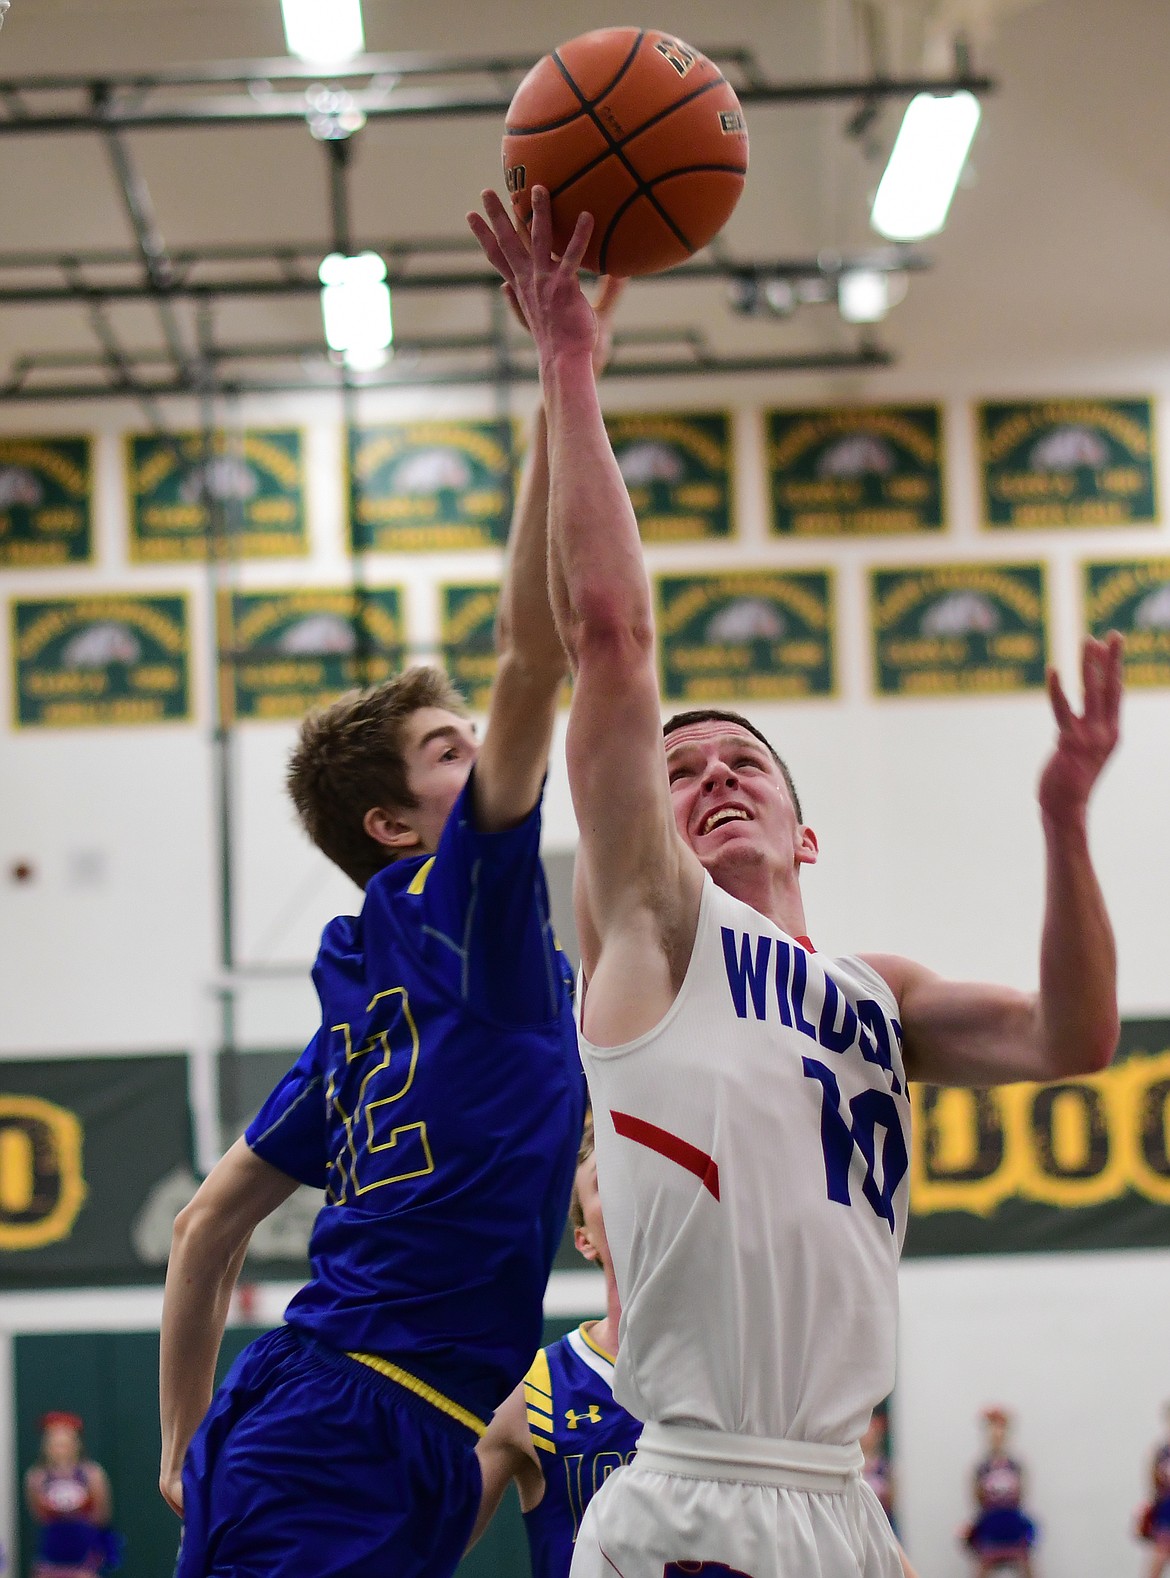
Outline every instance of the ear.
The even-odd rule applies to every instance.
[[[404,851],[421,846],[418,832],[393,808],[375,806],[366,812],[362,824],[366,834],[383,846],[400,851]]]
[[[802,826],[799,831],[799,836],[796,853],[796,864],[815,864],[818,858],[819,850],[817,836],[810,826]]]
[[[598,1252],[585,1229],[577,1226],[574,1230],[574,1244],[577,1250],[587,1261],[595,1262],[599,1259]]]

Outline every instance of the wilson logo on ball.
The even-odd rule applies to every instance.
[[[505,183],[508,193],[514,193],[524,191],[526,184],[526,167],[522,164],[505,169]]]
[[[678,41],[671,39],[662,39],[655,43],[654,47],[678,73],[680,77],[684,77],[691,70],[696,58],[695,54]]]

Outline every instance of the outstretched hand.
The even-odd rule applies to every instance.
[[[569,243],[561,257],[554,257],[551,247],[551,206],[547,189],[538,185],[532,192],[532,223],[529,235],[520,231],[497,194],[489,189],[482,193],[484,214],[470,213],[467,220],[487,259],[500,276],[508,298],[532,332],[542,364],[559,354],[580,351],[593,355],[598,343],[598,320],[578,281],[578,272],[594,225],[590,214],[580,215]]]
[[[1112,631],[1103,642],[1089,637],[1082,648],[1084,711],[1080,716],[1073,711],[1055,669],[1048,673],[1048,691],[1058,730],[1057,744],[1042,774],[1039,787],[1039,803],[1045,816],[1058,819],[1083,815],[1091,790],[1119,739],[1122,686],[1123,637]]]

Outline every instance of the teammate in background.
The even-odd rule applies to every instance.
[[[41,1458],[25,1475],[25,1496],[27,1509],[39,1528],[37,1552],[31,1571],[32,1578],[89,1578],[117,1564],[119,1541],[110,1528],[112,1509],[108,1478],[100,1466],[85,1455],[82,1438],[83,1422],[78,1415],[64,1411],[46,1413],[41,1420]]]
[[[493,1411],[520,1380],[540,1339],[543,1290],[565,1218],[585,1106],[572,1010],[570,964],[556,947],[539,853],[541,795],[565,659],[549,606],[547,583],[547,455],[540,415],[514,514],[497,631],[498,664],[482,746],[445,674],[425,667],[343,699],[306,719],[290,765],[289,787],[307,833],[366,893],[360,917],[339,917],[326,928],[314,972],[323,1018],[317,1036],[177,1219],[166,1285],[161,1341],[162,1495],[185,1522],[176,1578],[260,1571],[268,1578],[318,1578],[381,1571],[440,1578],[461,1558],[480,1502],[480,1473],[473,1449]],[[231,1292],[254,1227],[302,1183],[326,1190],[310,1243],[311,1279],[289,1305],[286,1325],[251,1344],[212,1401],[213,1375]]]
[[[1150,1541],[1153,1547],[1147,1578],[1161,1578],[1170,1566],[1170,1429],[1167,1438],[1155,1450],[1151,1465],[1151,1500],[1143,1509],[1139,1519],[1139,1534],[1142,1539]],[[1168,1427],[1170,1427],[1170,1404],[1165,1410]]]
[[[973,1488],[978,1515],[963,1538],[976,1559],[976,1575],[983,1575],[1005,1567],[1012,1567],[1024,1578],[1032,1576],[1031,1550],[1037,1539],[1036,1524],[1022,1510],[1024,1475],[1021,1464],[1006,1451],[1011,1418],[1005,1409],[991,1406],[982,1415],[987,1437],[987,1452],[974,1471]]]
[[[509,1482],[515,1478],[524,1516],[534,1578],[567,1578],[578,1529],[586,1506],[609,1474],[631,1458],[642,1426],[614,1401],[612,1391],[614,1356],[617,1351],[620,1308],[601,1211],[591,1122],[586,1123],[570,1207],[576,1247],[585,1259],[600,1266],[605,1278],[606,1314],[601,1320],[587,1323],[538,1353],[525,1377],[499,1409],[476,1449],[483,1475],[483,1495],[472,1543],[483,1533],[497,1509]]]
[[[818,850],[781,759],[745,718],[712,710],[681,715],[662,732],[652,602],[635,518],[606,434],[590,362],[597,327],[576,275],[592,222],[584,215],[562,257],[552,257],[549,193],[535,188],[530,245],[493,193],[470,222],[486,254],[517,297],[536,339],[550,433],[550,581],[558,624],[576,676],[566,751],[580,836],[576,901],[585,985],[581,1042],[591,1089],[603,1207],[624,1318],[614,1395],[645,1424],[634,1464],[612,1475],[588,1508],[573,1557],[573,1578],[675,1578],[681,1573],[893,1578],[900,1566],[896,1542],[877,1500],[861,1480],[860,1432],[894,1381],[898,1259],[907,1214],[909,1079],[972,1085],[1066,1077],[1107,1065],[1118,1037],[1114,940],[1087,850],[1087,799],[1119,735],[1120,638],[1084,645],[1085,716],[1074,714],[1054,674],[1049,686],[1059,736],[1038,788],[1048,859],[1039,993],[948,982],[900,956],[822,958],[808,940],[799,878]]]

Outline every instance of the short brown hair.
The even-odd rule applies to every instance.
[[[726,721],[743,727],[766,747],[781,772],[791,797],[798,821],[803,824],[803,815],[799,797],[789,768],[763,733],[744,716],[733,711],[712,708],[692,710],[673,715],[665,724],[663,730],[664,740],[668,739],[671,733],[680,728],[705,721]]]
[[[436,707],[461,716],[467,714],[464,700],[441,669],[421,665],[368,689],[349,691],[331,704],[310,713],[301,724],[298,741],[290,757],[286,782],[299,818],[310,839],[357,884],[364,888],[374,874],[399,857],[364,831],[365,814],[377,805],[411,809],[418,803],[410,790],[403,748],[404,724],[419,708]]]
[[[593,1122],[591,1113],[586,1115],[585,1123],[576,1166],[578,1171],[594,1152],[595,1144]],[[584,1228],[584,1215],[576,1184],[576,1179],[574,1179],[569,1208],[569,1221],[574,1229]]]

